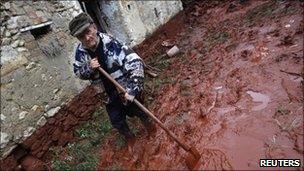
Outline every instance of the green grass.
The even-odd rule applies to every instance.
[[[98,155],[96,154],[96,150],[98,150],[99,146],[108,134],[112,128],[112,127],[105,111],[104,108],[100,108],[92,115],[92,119],[88,122],[84,124],[77,129],[76,129],[74,133],[77,138],[78,136],[78,141],[68,144],[67,147],[57,147],[50,150],[53,155],[52,167],[54,170],[63,171],[77,170],[81,171],[86,170],[90,171],[91,170],[96,170],[96,168],[100,159]]]
[[[276,111],[276,114],[274,115],[286,115],[290,114],[291,111],[287,109],[282,105],[279,105]]]
[[[152,66],[162,70],[167,68],[171,63],[172,62],[172,58],[170,58],[166,56],[162,56],[162,54],[158,54],[154,55],[153,57],[151,57],[147,60],[147,64],[151,65]]]
[[[84,139],[89,139],[92,144],[95,145],[101,143],[104,138],[109,132],[112,128],[112,126],[109,120],[106,116],[107,115],[105,109],[103,108],[101,108],[95,112],[94,113],[92,117],[91,122],[88,122],[83,125],[75,131],[76,138],[77,137]]]
[[[278,6],[278,1],[276,1],[272,0],[272,1],[267,2],[260,5],[252,9],[247,11],[244,18],[244,22],[245,26],[254,26],[261,23],[265,22],[265,19],[273,19],[281,17],[288,15],[291,15],[296,13],[300,11],[294,6],[296,5],[291,3],[296,3],[290,1],[291,4],[282,8]]]
[[[264,18],[268,18],[272,17],[275,10],[277,6],[276,3],[276,1],[269,1],[252,9],[247,11],[244,18],[244,22],[245,26],[253,26],[259,23],[260,23],[266,19]]]
[[[53,161],[52,160],[52,165],[54,170],[57,171],[71,171],[72,169],[72,168],[66,161],[62,161],[57,159]]]
[[[124,146],[125,148],[127,144],[126,141],[121,137],[123,136],[117,136],[115,143],[116,147],[120,150],[124,148]]]

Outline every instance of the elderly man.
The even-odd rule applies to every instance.
[[[144,77],[143,63],[140,57],[131,49],[123,45],[110,35],[98,32],[96,26],[91,18],[86,13],[82,13],[77,16],[69,23],[69,27],[71,35],[77,38],[81,42],[77,47],[75,55],[75,61],[73,65],[75,74],[81,79],[96,81],[101,80],[101,82],[109,99],[106,108],[111,122],[114,128],[118,130],[120,134],[124,136],[129,145],[135,143],[135,136],[130,130],[126,121],[126,115],[133,117],[134,116],[138,116],[149,133],[154,132],[155,128],[146,114],[137,107],[135,103],[133,103],[134,97],[141,101]],[[97,67],[102,67],[107,72],[121,85],[128,91],[123,95],[120,94],[112,83],[98,71]]]

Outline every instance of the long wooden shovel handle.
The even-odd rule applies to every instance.
[[[146,113],[156,122],[157,122],[160,127],[166,131],[168,135],[172,137],[184,150],[189,151],[190,151],[190,147],[186,144],[181,141],[175,134],[165,127],[163,123],[157,118],[145,107],[136,99],[134,99],[134,103],[141,109]],[[100,67],[98,67],[98,70],[106,77],[121,91],[125,93],[126,93],[126,90],[115,80],[104,70]]]

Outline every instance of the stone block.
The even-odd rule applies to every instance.
[[[52,117],[59,111],[61,107],[55,107],[57,108],[53,108],[46,112],[45,115],[47,118]]]
[[[24,47],[29,50],[32,51],[36,49],[39,49],[38,43],[35,41],[31,41],[33,42],[29,42],[25,43],[25,46]]]
[[[26,138],[30,137],[34,132],[35,130],[36,129],[32,127],[28,127],[23,133],[23,137]]]
[[[30,11],[32,12],[28,12],[27,14],[30,19],[34,19],[38,17],[35,11]]]
[[[19,120],[21,120],[25,118],[25,116],[29,113],[27,111],[23,111],[19,113]]]
[[[11,137],[8,133],[2,132],[0,134],[1,134],[0,138],[1,136],[0,147],[1,149],[5,147],[6,147],[7,143],[10,141]]]
[[[6,116],[1,113],[0,115],[1,117],[1,122],[2,122],[6,120]]]
[[[22,28],[29,26],[31,23],[31,21],[28,16],[20,16],[17,21],[19,26]]]
[[[9,38],[3,38],[2,42],[2,46],[5,46],[10,44],[11,43],[11,39]]]
[[[26,70],[30,70],[36,66],[36,63],[35,62],[31,62],[26,66]]]
[[[26,6],[23,6],[24,11],[28,14],[31,12],[35,11],[35,10],[32,6],[28,5],[24,5]]]
[[[37,121],[37,125],[41,126],[45,125],[47,121],[45,117],[43,116]]]
[[[11,6],[10,3],[11,2],[5,2],[3,5],[4,9],[9,10]]]
[[[19,16],[14,16],[16,17],[11,17],[7,22],[7,29],[12,29],[10,30],[14,29],[18,29],[19,25],[18,27],[18,21],[17,23]]]

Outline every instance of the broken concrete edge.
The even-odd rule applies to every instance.
[[[12,144],[5,149],[7,149],[0,157],[2,167],[7,163],[6,160],[12,160],[12,156],[20,155],[16,153],[16,147],[23,149],[23,151],[27,151],[26,155],[30,155],[35,157],[40,158],[48,151],[50,147],[54,145],[58,145],[62,146],[64,145],[73,139],[73,134],[74,130],[81,122],[89,120],[93,112],[101,106],[101,101],[100,94],[104,91],[96,89],[96,85],[89,85],[79,94],[77,95],[66,104],[60,107],[53,108],[51,113],[50,111],[47,115],[43,115],[44,119],[38,119],[42,123],[38,128],[30,127],[25,131],[27,136],[19,142]],[[16,160],[16,163],[21,162]]]

